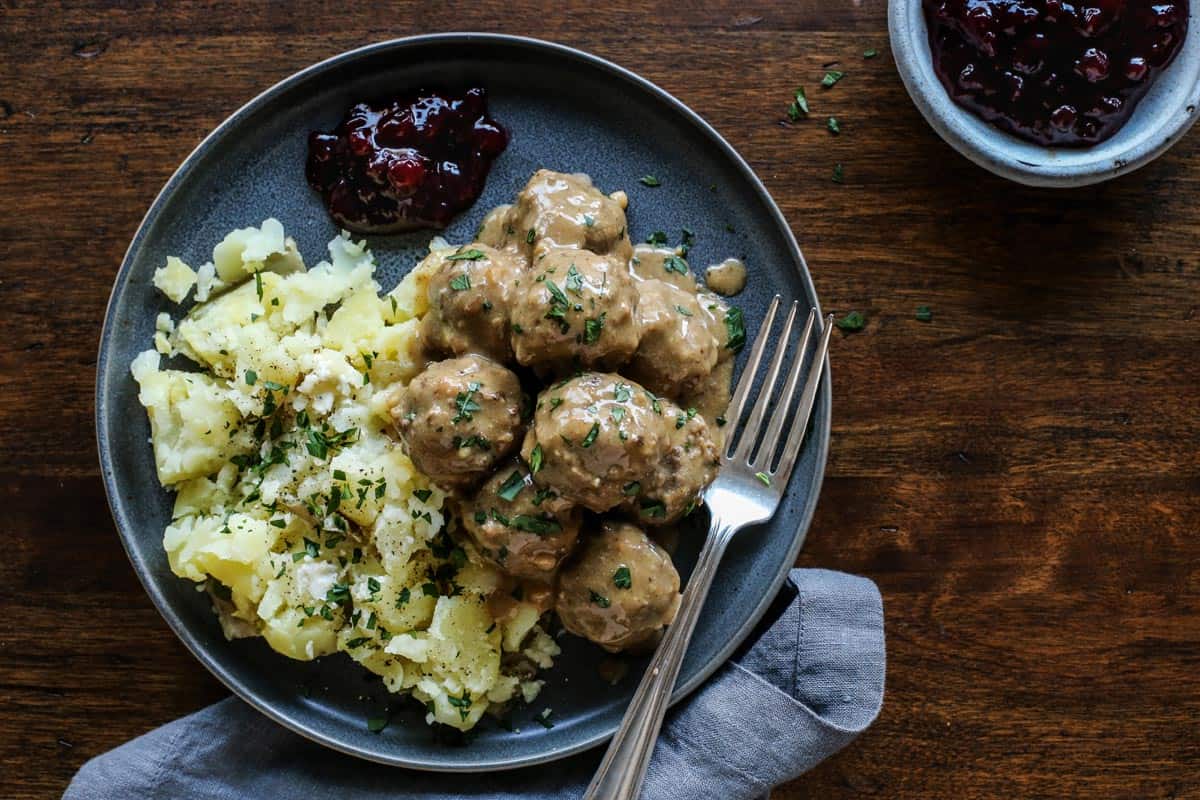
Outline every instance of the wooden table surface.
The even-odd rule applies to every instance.
[[[226,694],[172,636],[136,580],[109,518],[96,464],[92,399],[97,338],[111,282],[140,217],[175,166],[207,132],[254,94],[297,69],[363,43],[435,30],[478,29],[532,35],[584,48],[641,73],[698,110],[743,154],[767,184],[799,237],[825,308],[866,313],[867,328],[834,341],[834,429],[825,490],[800,564],[852,571],[875,579],[885,599],[889,656],[886,705],[876,725],[845,751],[776,793],[776,798],[1200,797],[1200,451],[1200,255],[1200,135],[1192,134],[1154,165],[1102,186],[1068,193],[1025,189],[993,177],[959,157],[926,126],[904,93],[887,46],[884,0],[708,3],[619,2],[608,8],[567,2],[517,8],[492,0],[441,6],[357,4],[352,10],[310,0],[292,3],[0,3],[0,497],[5,511],[0,569],[0,797],[56,798],[82,761]],[[813,115],[795,126],[781,125],[791,88],[807,86]],[[848,76],[831,91],[818,88],[824,65],[836,61]],[[834,163],[844,164],[844,185],[830,181]],[[842,123],[837,138],[824,129],[831,114]],[[920,304],[933,310],[931,323],[914,318]]]

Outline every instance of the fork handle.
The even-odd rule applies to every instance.
[[[676,618],[668,628],[652,658],[600,765],[585,793],[584,800],[637,800],[682,662],[700,613],[733,530],[714,520],[696,565],[684,591]]]

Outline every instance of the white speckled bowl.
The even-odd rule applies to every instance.
[[[993,173],[1025,185],[1067,188],[1098,183],[1144,166],[1172,146],[1195,121],[1200,99],[1200,22],[1197,18],[1199,0],[1190,1],[1188,29],[1184,44],[1167,70],[1160,75],[1124,127],[1111,138],[1091,148],[1050,148],[1023,141],[987,123],[953,101],[935,74],[921,0],[889,0],[889,22],[890,42],[900,75],[914,103],[937,133],[964,156]]]

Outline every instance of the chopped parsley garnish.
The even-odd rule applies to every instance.
[[[537,444],[532,450],[530,454],[530,458],[529,462],[530,466],[530,471],[535,474],[540,471],[543,465],[543,452],[540,444]]]
[[[627,566],[622,565],[613,573],[613,583],[617,588],[628,589],[632,586],[631,572]]]
[[[331,434],[312,429],[308,429],[306,447],[310,455],[323,460],[327,457],[330,450],[338,447],[356,442],[358,438],[358,428],[350,428],[343,431],[335,431]]]
[[[641,490],[641,484],[636,480],[625,485],[622,491],[625,496],[635,496],[639,494]]]
[[[840,125],[837,119],[831,116],[827,121],[827,127],[830,132],[835,135],[840,134]]]
[[[456,276],[449,282],[449,286],[452,290],[459,291],[465,291],[471,289],[470,276],[464,273]]]
[[[598,318],[590,319],[585,320],[584,342],[587,344],[595,344],[600,337],[606,318],[606,312],[602,312]]]
[[[462,437],[457,435],[453,437],[452,444],[455,448],[460,449],[474,447],[487,452],[491,447],[491,443],[486,437],[476,434],[466,437]]]
[[[809,108],[804,88],[798,86],[793,95],[793,100],[788,109],[788,117],[793,122],[798,121],[801,116],[809,114]]]
[[[532,501],[535,506],[539,506],[547,499],[557,497],[557,494],[552,490],[542,488],[544,489],[538,489]]]
[[[857,311],[852,311],[835,323],[839,329],[848,332],[855,332],[863,330],[866,323],[866,319],[864,315]]]
[[[624,418],[626,414],[626,408],[619,406],[611,409],[610,414],[612,418],[615,422],[620,423]]]
[[[598,437],[600,426],[598,422],[594,423],[589,431],[581,442],[581,447],[586,449],[592,446]]]
[[[605,596],[593,590],[589,590],[590,593],[589,598],[592,603],[602,608],[608,608],[611,604],[610,600]]]
[[[595,226],[595,219],[592,215],[585,214],[583,218],[585,226],[589,228]]]
[[[569,267],[566,278],[565,284],[566,290],[578,295],[582,295],[583,285],[582,275],[577,269],[573,262]]]
[[[372,716],[368,717],[367,724],[368,730],[373,733],[378,733],[385,729],[389,723],[389,718],[385,715],[380,716]]]
[[[525,238],[526,244],[533,244],[535,237],[535,230],[532,228],[530,228],[527,233]]]
[[[513,502],[524,487],[525,483],[521,474],[514,470],[509,477],[503,483],[497,493],[499,497],[507,502]]]
[[[929,306],[918,306],[915,314],[917,321],[928,322],[932,321],[932,313]]]
[[[368,577],[367,585],[369,593],[372,595],[378,594],[381,590],[381,583],[374,577]]]
[[[655,246],[665,246],[667,243],[667,235],[662,231],[655,231],[646,239],[646,243]]]
[[[663,265],[665,270],[669,273],[674,272],[684,275],[689,274],[689,266],[685,260],[678,256],[673,255],[664,259]]]
[[[411,590],[407,587],[403,587],[398,594],[395,606],[398,609],[402,608],[411,600]]]
[[[255,281],[257,298],[261,301],[264,296],[264,292],[261,271],[257,271],[255,274]]]
[[[476,248],[472,248],[465,251],[461,251],[447,257],[447,261],[468,260],[478,260],[486,257],[484,252]]]
[[[312,558],[317,558],[319,555],[319,544],[307,538],[303,538],[305,553]]]
[[[346,584],[338,583],[334,583],[332,587],[327,592],[325,598],[326,602],[333,603],[344,603],[350,599],[350,592],[349,588]]]
[[[844,78],[846,73],[838,70],[830,70],[825,73],[821,83],[823,87],[828,89]]]
[[[743,312],[739,307],[733,306],[728,309],[724,318],[728,340],[726,347],[735,352],[739,352],[745,344],[746,335]]]
[[[839,163],[834,166],[832,174],[832,181],[841,185],[844,181],[844,172],[842,164]]]
[[[632,396],[631,387],[625,384],[617,383],[614,389],[614,397],[617,402],[626,402],[630,400]]]
[[[659,179],[652,175],[646,175],[638,179],[640,183],[648,187],[658,187],[662,185]]]
[[[474,519],[476,523],[480,524],[484,524],[487,519],[487,513],[481,510],[477,510],[474,514]]]
[[[666,512],[665,505],[660,501],[645,501],[641,504],[640,511],[642,516],[654,518],[662,518],[666,516]]]
[[[561,532],[562,528],[558,521],[527,515],[515,515],[511,520],[511,527],[542,536],[551,535]]]
[[[556,285],[554,281],[547,278],[545,284],[551,296],[550,308],[544,318],[558,320],[560,331],[564,334],[569,331],[570,325],[566,318],[566,314],[570,307],[569,301],[561,289]]]
[[[246,384],[252,386],[256,383],[258,378],[257,373],[253,370],[247,369],[244,376]]]
[[[766,486],[771,487],[771,480],[770,476],[763,472],[756,472],[755,477],[759,480]]]
[[[504,515],[499,512],[493,507],[490,511],[492,519],[504,526],[510,526],[510,520]]]
[[[675,308],[678,313],[684,316],[689,317],[693,316],[693,312],[689,311],[688,309],[681,305],[677,304]]]
[[[481,383],[474,381],[470,381],[467,386],[468,392],[459,392],[456,396],[456,413],[451,422],[456,424],[462,421],[472,421],[474,413],[479,411],[481,407],[474,399],[475,394],[481,389]]]
[[[447,696],[447,701],[454,707],[458,709],[462,720],[467,720],[471,705],[471,697],[468,690],[465,689],[461,697]]]
[[[276,518],[271,520],[270,520],[269,524],[277,528],[282,529],[287,527],[287,523],[284,519],[280,518]]]
[[[552,729],[555,725],[550,721],[550,717],[552,714],[552,709],[548,707],[533,718],[546,729]]]
[[[424,582],[421,587],[423,594],[430,597],[438,597],[438,588],[436,584],[432,582]]]
[[[349,640],[346,642],[347,647],[353,649],[364,645],[371,641],[371,637],[356,637]]]

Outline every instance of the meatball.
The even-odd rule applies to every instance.
[[[512,342],[517,360],[522,364],[552,370],[573,366],[614,368],[626,362],[638,347],[638,332],[636,320],[637,292],[626,268],[609,259],[587,251],[570,249],[555,249],[546,252],[534,266],[530,281],[524,283],[512,306]]]
[[[500,247],[513,242],[531,259],[535,250],[559,247],[578,248],[613,257],[620,264],[625,265],[633,254],[623,203],[600,192],[586,175],[560,173],[543,169],[537,171],[517,196],[517,201],[507,215],[507,223],[501,230],[503,237]]]
[[[511,297],[525,268],[516,256],[479,243],[472,243],[445,257],[440,268],[432,277],[428,286],[429,310],[422,322],[422,339],[427,350],[434,354],[459,356],[476,352],[501,361],[511,361],[512,354],[509,338]]]
[[[613,652],[652,642],[663,627],[673,621],[680,601],[680,579],[669,555],[640,529],[632,524],[608,521],[604,523],[599,532],[586,537],[578,555],[565,566],[561,574],[556,610],[565,628]]]
[[[715,317],[702,307],[696,295],[659,280],[646,280],[637,285],[640,292],[637,313],[639,329],[639,345],[626,370],[627,374],[654,392],[678,399],[693,386],[709,374],[717,364],[720,347],[718,333],[714,328]]]
[[[668,448],[663,457],[652,465],[650,470],[635,489],[631,487],[627,492],[626,508],[645,525],[666,525],[676,522],[691,511],[699,503],[702,492],[715,479],[720,467],[720,454],[706,421],[693,407],[685,410],[665,401],[660,401],[669,424]]]
[[[389,413],[401,436],[407,453],[417,468],[440,486],[451,491],[468,488],[489,474],[497,462],[512,451],[520,436],[522,397],[519,381],[511,371],[483,356],[472,355],[434,363],[389,398]]]
[[[615,374],[584,373],[576,377],[545,389],[539,396],[532,427],[523,444],[523,455],[538,483],[553,489],[563,496],[599,513],[619,505],[668,450],[670,434],[662,400],[638,385]]]
[[[553,490],[536,486],[524,466],[515,460],[511,466],[502,465],[471,499],[463,504],[461,517],[464,528],[477,545],[483,557],[514,577],[550,582],[564,559],[571,553],[579,533],[582,517],[580,509]]]

